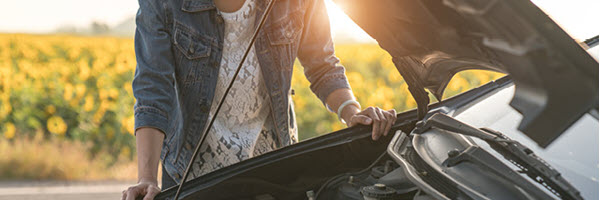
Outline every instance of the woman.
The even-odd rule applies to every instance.
[[[151,200],[160,190],[157,185],[158,161],[162,160],[163,171],[162,188],[168,188],[179,183],[207,121],[213,116],[220,99],[236,68],[266,7],[267,0],[191,0],[139,0],[140,7],[136,17],[137,26],[135,40],[137,66],[132,86],[136,100],[135,111],[135,128],[138,157],[138,184],[123,191],[123,199],[134,199],[139,196]],[[310,88],[328,108],[350,127],[359,124],[373,125],[372,139],[376,140],[382,135],[387,135],[396,118],[395,110],[384,111],[373,106],[362,110],[353,95],[339,60],[335,57],[326,10],[322,0],[280,0],[275,3],[246,60],[213,125],[193,166],[188,180],[217,169],[286,145],[297,143],[297,132],[291,100],[291,79],[293,62],[298,57],[311,84]]]

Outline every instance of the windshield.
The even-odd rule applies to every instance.
[[[553,143],[545,149],[540,147],[529,138],[516,129],[522,116],[508,105],[514,92],[514,86],[510,85],[501,90],[480,102],[460,108],[453,114],[456,119],[466,123],[474,127],[486,127],[500,132],[512,139],[517,141],[530,148],[533,152],[546,161],[563,175],[563,177],[579,190],[585,199],[598,199],[598,159],[599,155],[598,148],[598,125],[597,110],[592,111],[588,114],[584,115]],[[480,140],[474,140],[481,146],[498,157],[503,160],[501,156],[491,149],[488,144]],[[505,162],[509,167],[513,164]],[[485,114],[481,112],[485,110]]]

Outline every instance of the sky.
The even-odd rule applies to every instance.
[[[0,0],[0,28],[0,32],[44,33],[53,31],[61,26],[68,25],[73,25],[79,27],[86,27],[93,21],[97,21],[105,23],[111,26],[116,25],[129,17],[134,16],[137,10],[138,6],[137,0]]]
[[[18,0],[0,0],[0,32],[39,33],[49,33],[62,26],[88,27],[91,22],[96,21],[108,24],[110,26],[114,26],[134,15],[138,7],[137,0]],[[547,13],[575,38],[582,40],[597,35],[600,31],[598,24],[600,1],[596,0],[532,0],[535,4]],[[338,38],[351,39],[361,42],[373,42],[372,38],[357,26],[330,0],[325,0],[330,17],[334,39]]]

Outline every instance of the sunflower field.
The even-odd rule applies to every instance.
[[[79,141],[89,144],[86,151],[91,157],[103,151],[115,157],[134,158],[135,150],[133,107],[135,100],[132,93],[131,83],[136,65],[133,39],[128,38],[52,35],[0,34],[0,139],[8,142],[26,138],[40,138],[44,140]],[[395,109],[399,112],[414,108],[416,104],[408,92],[407,86],[395,68],[389,55],[375,44],[345,44],[336,46],[336,54],[347,69],[346,73],[355,94],[363,107],[378,106],[387,109]],[[335,115],[327,110],[310,90],[308,82],[304,76],[300,65],[297,61],[291,87],[295,90],[294,100],[300,137],[301,140],[344,128]],[[458,74],[448,86],[445,96],[451,96],[501,77],[503,74],[480,71],[466,71]],[[115,163],[117,159],[109,159],[108,163]]]

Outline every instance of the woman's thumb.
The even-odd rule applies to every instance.
[[[353,124],[360,123],[358,124],[369,125],[372,123],[372,119],[370,117],[363,115],[355,115],[352,119],[353,123],[354,122]]]

